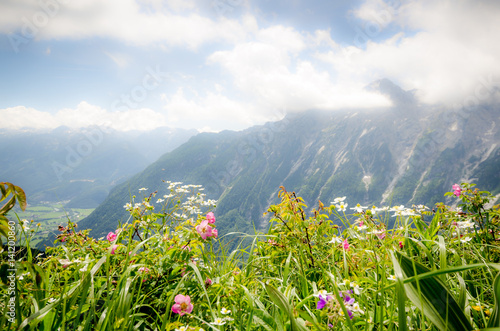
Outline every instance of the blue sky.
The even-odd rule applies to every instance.
[[[392,101],[385,95],[364,88],[374,80],[388,78],[407,90],[414,90],[420,103],[456,107],[473,102],[497,102],[500,83],[500,45],[496,42],[500,28],[500,5],[499,1],[363,0],[355,1],[251,0],[5,0],[0,3],[0,128],[54,128],[60,125],[75,127],[102,125],[121,130],[147,130],[162,126],[193,128],[203,131],[237,130],[283,117],[287,113],[315,109],[334,111],[347,108],[378,108],[390,106]]]

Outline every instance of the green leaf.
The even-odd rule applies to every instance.
[[[401,267],[398,262],[392,251],[391,254],[391,258],[393,263],[396,280],[396,292],[398,308],[398,313],[399,331],[407,331],[406,310],[405,311],[406,294],[405,289],[403,281],[404,276]]]
[[[440,330],[454,330],[458,331],[465,330],[473,330],[469,321],[443,282],[437,277],[421,279],[417,276],[431,271],[428,268],[412,260],[400,253],[396,252],[398,256],[402,271],[408,277],[416,276],[415,281],[405,285],[406,293],[412,303],[423,310],[424,315]]]
[[[290,320],[291,326],[291,331],[302,331],[302,330],[306,331],[307,329],[297,322],[294,317],[292,308],[286,298],[281,292],[271,285],[267,284],[264,284],[267,292],[272,301],[283,311],[287,314]]]
[[[495,306],[488,323],[488,328],[493,327],[500,327],[500,311],[499,313],[500,305],[500,273],[498,273],[494,280],[493,285],[494,298]]]

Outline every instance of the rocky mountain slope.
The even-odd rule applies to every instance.
[[[159,196],[166,193],[166,186],[161,180],[179,181],[189,184],[200,184],[205,187],[208,198],[219,200],[216,212],[220,234],[232,231],[253,232],[254,228],[265,229],[268,223],[263,214],[271,203],[277,202],[277,191],[281,185],[303,197],[309,206],[315,205],[318,199],[327,204],[336,197],[346,196],[350,208],[357,204],[368,205],[425,204],[429,206],[445,200],[442,194],[451,190],[451,186],[462,181],[475,182],[482,189],[500,193],[500,154],[499,107],[484,107],[454,111],[416,106],[409,92],[398,91],[387,82],[381,81],[377,87],[395,95],[395,107],[381,111],[347,111],[334,113],[314,111],[289,115],[281,121],[258,126],[239,132],[204,133],[193,137],[186,143],[162,157],[129,180],[115,187],[103,203],[88,217],[80,222],[80,228],[92,228],[92,236],[100,236],[116,228],[118,221],[126,221],[128,216],[123,206],[142,187],[148,188],[148,192],[158,191]]]

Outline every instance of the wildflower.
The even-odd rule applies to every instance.
[[[458,198],[461,194],[461,189],[459,185],[458,184],[454,184],[452,187],[454,191],[453,194],[457,196]]]
[[[350,287],[353,288],[354,293],[357,295],[361,294],[360,293],[360,289],[361,290],[364,288],[360,288],[358,284],[355,282],[350,282]]]
[[[206,216],[206,221],[207,219],[208,223],[213,224],[215,223],[215,219],[216,220],[214,215],[213,212],[208,212]]]
[[[345,212],[346,209],[348,205],[347,203],[340,202],[342,203],[340,203],[337,205],[335,205],[336,209],[338,209],[340,211]]]
[[[210,278],[207,278],[205,281],[205,287],[207,288],[212,285],[213,282],[212,281]]]
[[[160,198],[158,199],[157,199],[156,203],[160,203],[164,201],[165,200]]]
[[[365,225],[364,226],[364,221],[362,219],[358,226],[357,230],[360,231],[364,230],[368,227]]]
[[[328,300],[332,299],[332,297],[327,295],[326,297],[319,295],[319,302],[318,300],[316,309],[320,310],[324,308]]]
[[[111,246],[111,252],[110,254],[114,255],[116,250],[118,247],[119,246],[115,244]]]
[[[338,237],[334,235],[329,243],[333,243],[333,244],[337,243],[341,243],[343,242],[342,238]]]
[[[345,294],[344,299],[344,303],[348,305],[353,305],[355,303],[355,299],[350,297],[349,294]]]
[[[52,303],[58,300],[54,298],[49,298],[48,303]]]
[[[350,247],[349,243],[348,242],[346,238],[342,243],[343,245],[343,249],[347,251],[349,251]]]
[[[350,310],[346,308],[347,311],[350,319],[354,318],[353,317],[352,311],[350,311]],[[341,316],[344,316],[344,313],[341,309],[340,312],[339,312]]]
[[[456,226],[459,228],[474,228],[474,223],[472,221],[468,220],[464,221],[462,221],[456,222]]]
[[[224,319],[218,317],[216,318],[215,318],[214,322],[213,322],[209,324],[216,325],[224,325],[226,323]]]
[[[395,275],[390,275],[387,279],[389,280],[396,281],[396,279]]]
[[[313,296],[318,297],[323,296],[321,297],[326,297],[331,295],[331,293],[329,293],[325,290],[319,290],[318,293],[313,295]]]
[[[334,203],[336,204],[342,202],[346,199],[346,196],[342,197],[335,198],[333,202],[330,203]]]
[[[231,310],[229,310],[224,307],[221,309],[221,313],[225,315],[228,314],[232,313],[231,312]]]
[[[148,189],[146,188],[142,187],[144,188],[140,188],[139,191],[145,191]]]
[[[400,241],[399,240],[399,245],[400,249],[403,249],[404,246],[402,242]]]
[[[185,295],[179,294],[177,295],[176,295],[174,299],[175,303],[172,307],[172,311],[182,316],[187,313],[187,314],[191,313],[193,309],[193,305],[191,302],[189,295],[183,296]]]
[[[208,220],[204,220],[195,228],[202,238],[204,240],[208,237],[212,236],[212,227],[208,225]]]
[[[215,238],[219,237],[218,236],[218,230],[216,229],[212,229],[212,236]]]
[[[175,331],[185,331],[189,330],[189,326],[181,326],[180,328],[176,328]]]
[[[107,236],[107,240],[110,242],[114,241],[117,237],[115,233],[113,232],[109,232]]]
[[[138,270],[139,272],[148,273],[150,272],[150,269],[146,267],[140,267]]]
[[[127,210],[132,209],[132,204],[130,203],[126,203],[123,207]]]
[[[354,212],[359,213],[363,212],[364,209],[367,209],[367,207],[364,207],[362,206],[358,203],[354,208],[350,208],[350,209],[356,211]]]
[[[472,240],[472,237],[467,237],[459,240],[463,243],[466,243]]]
[[[364,314],[364,313],[363,309],[362,311],[358,303],[354,303],[351,308],[352,308],[352,311],[355,312],[362,314]]]

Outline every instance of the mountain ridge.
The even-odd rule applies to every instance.
[[[498,110],[494,107],[484,107],[473,110],[474,117],[443,109],[431,112],[423,109],[407,117],[408,110],[401,106],[380,111],[358,110],[332,113],[319,111],[312,111],[289,115],[282,120],[236,132],[207,133],[196,135],[175,150],[165,154],[143,171],[114,189],[102,204],[88,217],[79,223],[82,228],[93,228],[93,235],[99,236],[115,228],[118,220],[125,221],[128,216],[122,207],[140,187],[147,187],[152,192],[157,190],[159,195],[166,194],[161,179],[203,185],[209,198],[219,200],[217,211],[220,234],[234,231],[253,232],[253,227],[265,229],[267,220],[262,215],[270,204],[277,201],[277,191],[281,185],[303,197],[308,205],[315,205],[318,199],[327,203],[339,196],[347,196],[350,204],[401,204],[422,203],[431,204],[445,200],[443,196],[455,182],[474,180],[484,189],[496,193],[500,192],[500,182],[494,168],[500,169],[500,136],[498,130],[483,131],[483,127],[498,120]]]

